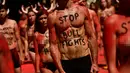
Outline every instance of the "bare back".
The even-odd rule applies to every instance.
[[[111,23],[109,26],[109,23],[105,26],[111,29],[108,30],[109,29],[105,28],[105,30],[104,34],[109,34],[107,37],[106,35],[104,41],[105,39],[108,43],[105,42],[105,44],[108,44],[104,46],[106,46],[106,52],[108,57],[108,61],[111,60],[111,62],[112,63],[108,62],[110,66],[111,68],[111,65],[110,64],[113,63],[113,66],[114,68],[116,64],[114,64],[115,62],[119,62],[118,64],[119,72],[122,73],[128,73],[130,72],[129,67],[130,69],[130,54],[129,56],[130,50],[130,37],[129,39],[130,33],[130,17],[128,17],[121,15],[116,15],[116,14],[114,15],[108,19],[108,22],[110,22]],[[107,30],[110,31],[110,33],[105,31]],[[109,46],[110,46],[111,43],[111,50]],[[111,51],[111,55],[110,55],[109,51],[110,53]],[[113,55],[113,57],[111,56],[112,55]]]

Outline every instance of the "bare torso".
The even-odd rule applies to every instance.
[[[20,28],[20,35],[24,37],[25,37],[27,30],[27,19],[23,20],[20,20],[18,24]]]
[[[15,25],[17,25],[15,21],[8,19],[7,19],[5,23],[2,25],[0,25],[0,32],[3,33],[4,37],[7,39],[9,47],[9,49],[13,49],[16,48],[16,42],[15,29]]]
[[[90,14],[90,18],[92,23],[92,27],[95,32],[95,29],[93,17],[93,10],[89,9],[88,10]]]
[[[48,62],[53,62],[53,60],[50,53],[49,44],[49,31],[48,30],[43,34],[42,34],[38,32],[34,33],[36,34],[37,44],[38,42],[38,48],[41,60],[43,60],[41,61],[45,63]]]
[[[87,40],[88,40],[87,36],[85,35],[85,31],[84,27],[85,29],[84,22],[85,18],[86,18],[84,13],[81,11],[83,11],[82,7],[75,5],[74,8],[72,7],[68,9],[56,11],[56,22],[55,24],[56,28],[56,32],[58,36],[59,37],[57,37],[59,41],[58,43],[60,52],[61,52],[62,60],[68,60],[76,58],[79,58],[85,56],[89,54],[88,44]]]
[[[35,26],[33,25],[29,26],[28,27],[28,33],[27,31],[28,38],[29,48],[34,48],[33,40],[34,38],[34,32]]]

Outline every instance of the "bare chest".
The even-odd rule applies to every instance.
[[[60,11],[57,12],[56,23],[56,28],[60,28],[61,31],[63,31],[69,27],[71,26],[75,27],[79,27],[82,26],[82,25],[84,22],[85,17],[84,14],[76,9],[72,9],[68,10]],[[62,28],[62,29],[61,30],[61,28]]]
[[[105,9],[105,10],[101,12],[101,17],[105,19],[113,14],[111,10],[107,9]]]
[[[0,32],[4,34],[4,36],[9,36],[14,35],[14,25],[8,24],[10,25],[3,24],[5,25],[0,25]]]
[[[49,31],[46,31],[44,34],[38,33],[37,38],[38,44],[40,44],[44,45],[49,44]]]

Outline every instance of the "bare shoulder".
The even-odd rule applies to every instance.
[[[56,14],[57,10],[56,10],[53,12],[49,13],[48,18],[51,19],[55,19],[56,18]]]
[[[16,23],[16,21],[12,19],[8,19],[9,22],[13,22]]]
[[[17,24],[17,22],[16,21],[12,19],[8,19],[7,22],[12,25],[13,24]]]
[[[115,9],[115,7],[113,6],[109,7],[112,9]]]
[[[104,21],[104,25],[107,26],[113,26],[117,24],[115,23],[119,20],[120,16],[121,15],[115,14],[114,14],[110,16]]]
[[[55,24],[56,17],[57,11],[56,9],[54,12],[49,13],[48,17],[47,21],[48,19],[47,23],[48,21],[48,27],[49,27]]]
[[[96,12],[94,10],[88,9],[89,13],[93,15],[96,15]]]

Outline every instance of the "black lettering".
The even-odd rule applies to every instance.
[[[130,21],[128,21],[128,24],[130,24]]]
[[[69,18],[70,21],[74,21],[74,16],[72,15],[70,15]]]
[[[128,30],[126,26],[127,24],[126,23],[122,23],[122,28],[126,29],[125,30],[125,31],[126,32],[122,33],[123,34],[127,33]]]
[[[67,38],[67,34],[65,32],[61,33],[63,34],[63,37]]]
[[[68,46],[72,46],[73,44],[72,40],[68,40],[67,42]]]
[[[79,40],[74,40],[75,45],[78,44],[79,46]]]
[[[67,32],[68,34],[67,33],[68,37],[71,37],[73,33],[71,32],[73,31],[69,31]]]
[[[63,24],[64,22],[62,17],[59,17],[60,22],[61,20],[60,24]]]
[[[76,30],[72,30],[73,36],[75,37],[76,36],[75,31]]]
[[[78,13],[75,13],[75,17],[76,21],[79,15]]]
[[[62,43],[63,47],[63,49],[66,44],[66,42],[64,40]]]
[[[82,41],[83,45],[85,45],[85,41],[83,37]]]
[[[66,19],[68,15],[64,15],[66,16],[62,16],[64,17],[66,23]]]
[[[80,39],[82,38],[78,39],[80,43],[81,46],[82,44],[82,40]]]
[[[78,30],[76,30],[77,36],[80,36]]]

